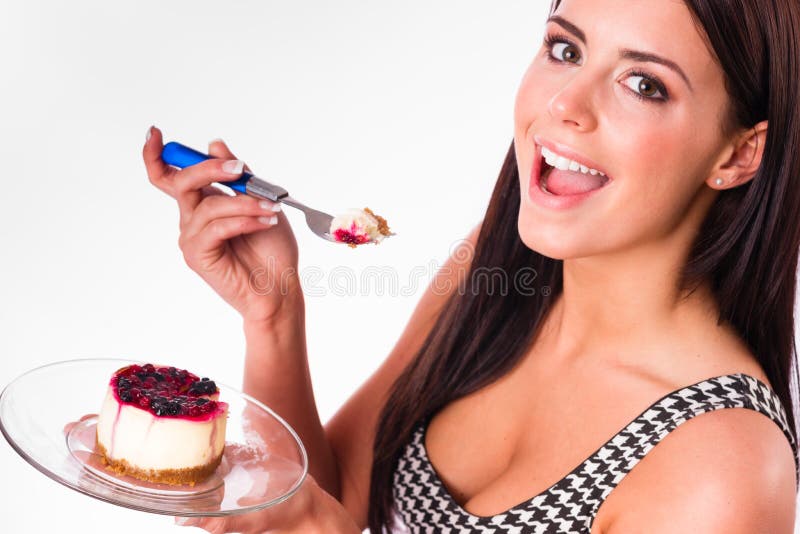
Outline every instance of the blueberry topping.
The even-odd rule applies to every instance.
[[[132,365],[120,371],[112,385],[116,387],[117,395],[122,402],[133,404],[158,416],[181,416],[198,417],[215,411],[218,403],[202,396],[218,393],[216,383],[207,377],[201,379],[185,370],[172,367],[156,367],[152,364]]]
[[[196,382],[189,388],[189,393],[197,395],[203,395],[216,393],[217,389],[215,382],[210,380],[206,380],[204,381]]]

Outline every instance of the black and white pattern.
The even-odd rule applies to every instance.
[[[749,408],[770,417],[784,432],[793,449],[797,468],[797,445],[789,429],[785,411],[777,395],[764,383],[751,376],[739,373],[711,378],[673,392],[659,399],[565,477],[537,496],[499,515],[486,517],[472,515],[458,505],[447,491],[428,459],[424,444],[426,424],[418,427],[400,459],[394,475],[393,490],[398,522],[412,533],[517,533],[521,534],[566,533],[590,533],[593,520],[600,506],[620,481],[643,457],[677,426],[700,414],[723,408]]]

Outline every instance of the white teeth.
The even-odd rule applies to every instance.
[[[569,166],[571,160],[567,158],[561,156],[557,156],[556,162],[553,166],[561,170],[568,170]]]
[[[555,167],[561,170],[579,171],[585,174],[598,175],[605,176],[605,174],[597,170],[588,167],[570,159],[559,155],[544,147],[542,147],[542,155],[548,165]]]

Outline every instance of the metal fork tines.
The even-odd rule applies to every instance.
[[[287,195],[280,201],[304,212],[307,225],[316,235],[330,241],[336,241],[329,232],[333,220],[333,216],[323,212],[308,207]]]
[[[279,186],[270,183],[260,178],[254,177],[248,181],[246,188],[247,193],[251,195],[286,204],[304,212],[307,225],[313,233],[324,239],[331,241],[336,241],[329,233],[330,227],[333,217],[326,213],[311,208],[303,204],[290,196],[287,190]]]

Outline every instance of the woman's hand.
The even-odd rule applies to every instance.
[[[245,195],[230,196],[211,186],[213,182],[233,181],[242,175],[243,166],[222,141],[211,142],[208,153],[216,158],[180,170],[170,167],[161,158],[163,143],[162,132],[152,126],[143,149],[143,157],[150,183],[177,200],[180,213],[180,232],[179,245],[188,266],[202,277],[219,295],[242,315],[246,322],[269,322],[287,301],[287,297],[300,291],[297,275],[298,254],[296,241],[285,215],[279,211],[279,204]]]
[[[214,534],[235,532],[245,534],[285,533],[322,534],[360,534],[361,531],[341,504],[317,485],[313,478],[309,475],[295,494],[286,501],[264,510],[247,514],[224,517],[186,518],[175,518],[176,524],[184,526],[196,526]]]

